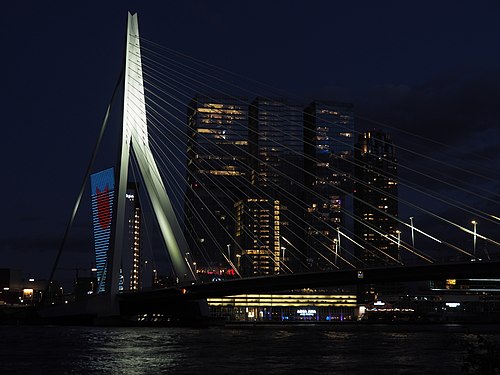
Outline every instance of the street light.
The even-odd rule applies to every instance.
[[[411,231],[412,243],[412,247],[414,250],[415,246],[415,242],[414,231],[414,226],[413,221],[414,217],[410,217],[409,220],[410,218]]]
[[[401,260],[400,250],[401,238],[401,232],[398,228],[396,231],[397,237],[397,252],[398,260]]]
[[[339,255],[341,247],[340,232],[340,227],[337,227],[337,246],[335,256],[335,265],[337,265],[337,259]]]
[[[281,247],[282,253],[281,268],[284,273],[285,260],[285,257],[286,247],[282,246]]]
[[[282,246],[281,245],[281,249],[283,253],[282,254],[282,258],[284,262],[285,256],[286,247]]]
[[[230,261],[231,257],[230,248],[230,244],[227,244],[228,258]]]
[[[477,233],[477,221],[472,219],[471,224],[473,224],[473,254],[475,258],[476,256],[476,251]]]

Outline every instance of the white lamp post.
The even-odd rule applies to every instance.
[[[410,218],[411,231],[412,243],[412,247],[414,250],[415,246],[415,242],[414,231],[414,226],[413,221],[414,217],[410,217],[409,220]]]
[[[476,220],[472,220],[471,222],[473,225],[473,254],[475,258],[476,256],[476,251],[477,233],[477,222]]]

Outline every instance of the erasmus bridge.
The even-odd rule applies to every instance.
[[[255,185],[251,191],[240,183],[227,180],[231,187],[216,197],[207,187],[218,184],[218,175],[231,176],[240,173],[233,167],[224,166],[225,160],[236,160],[235,152],[224,147],[234,134],[225,130],[194,130],[189,136],[197,139],[198,152],[218,164],[216,171],[199,176],[184,162],[175,159],[185,152],[182,136],[173,129],[175,120],[185,125],[185,112],[178,113],[181,104],[191,100],[190,91],[215,91],[216,97],[232,97],[226,92],[216,91],[200,78],[221,79],[201,71],[204,62],[193,59],[194,67],[185,66],[184,54],[176,53],[171,57],[162,53],[171,51],[154,43],[140,37],[137,15],[128,14],[124,66],[107,112],[81,189],[49,279],[49,285],[53,278],[93,168],[96,157],[119,87],[123,87],[123,115],[120,139],[120,153],[114,172],[114,197],[97,198],[100,210],[107,208],[107,216],[98,218],[110,233],[98,275],[102,288],[84,300],[43,309],[45,316],[91,315],[102,318],[174,311],[185,316],[202,317],[207,314],[206,298],[249,293],[258,293],[308,288],[433,280],[499,277],[500,263],[498,255],[500,243],[479,231],[478,222],[499,225],[499,218],[451,196],[435,193],[410,181],[379,171],[374,175],[410,190],[416,190],[423,196],[459,211],[474,227],[466,227],[413,201],[398,198],[392,190],[386,190],[338,169],[338,164],[325,162],[312,158],[311,163],[322,168],[322,179],[315,176],[305,167],[294,162],[305,155],[296,154],[290,139],[302,142],[303,133],[293,133],[292,126],[269,130],[261,130],[254,136],[272,143],[267,150],[285,150],[290,159],[274,157],[250,152],[246,141],[232,142],[239,156],[244,155],[248,163],[241,166],[248,177],[262,178],[265,183]],[[158,289],[127,290],[123,288],[122,262],[130,249],[126,244],[128,219],[126,196],[131,172],[139,178],[176,279],[171,286]],[[309,242],[296,232],[293,239],[287,238],[277,219],[266,234],[256,235],[256,224],[237,217],[234,207],[221,206],[218,218],[207,220],[207,200],[227,199],[236,204],[235,195],[248,199],[258,195],[262,205],[275,201],[285,185],[303,189],[321,206],[348,217],[350,222],[365,229],[357,232],[333,215],[318,214],[322,229],[312,232],[323,239]],[[385,201],[403,205],[438,222],[436,233],[431,233],[401,219],[388,209],[353,193],[353,186],[376,193]],[[189,236],[196,225],[203,228],[205,235],[234,277],[210,282],[200,277],[200,264],[213,252]],[[320,191],[330,185],[341,196],[371,209],[371,213],[361,217]],[[289,208],[287,219],[289,229],[313,225],[306,217]],[[462,193],[493,202],[493,193],[456,186]],[[313,211],[316,206],[299,194],[291,194],[295,204],[304,208],[303,212]],[[306,178],[302,180],[276,165],[276,160],[293,164]],[[453,188],[455,182],[444,177],[440,180],[421,171],[399,165],[433,181]],[[260,246],[252,251],[235,236],[243,234]],[[224,232],[232,240],[230,244],[216,244],[215,232]],[[446,249],[450,261],[439,261],[431,248]],[[328,140],[328,136],[315,134],[305,148],[317,147],[321,140]],[[462,236],[455,244],[448,238],[440,238],[439,233],[454,231]],[[393,224],[383,227],[370,222],[370,215]],[[239,221],[239,233],[235,234],[223,223]],[[428,162],[444,167],[448,163],[424,156]],[[333,183],[329,176],[340,176],[348,183]],[[423,249],[416,244],[415,236],[426,240]],[[315,267],[307,258],[317,259],[324,267]],[[239,122],[236,109],[230,120],[233,124]],[[403,262],[402,252],[415,261]],[[278,116],[282,123],[298,121]],[[189,213],[180,218],[182,204]],[[369,236],[383,239],[370,244]],[[248,125],[238,124],[248,132],[253,132]],[[264,243],[262,237],[278,239]],[[357,162],[345,157],[344,164]],[[191,197],[190,204],[181,199],[187,196]],[[221,228],[215,228],[216,219],[221,222]],[[103,192],[103,186],[97,188],[97,195]],[[416,157],[417,151],[405,150]],[[479,177],[478,172],[471,172],[473,177]],[[249,119],[256,114],[249,110]],[[173,88],[166,94],[165,87]],[[246,272],[242,264],[247,261]]]

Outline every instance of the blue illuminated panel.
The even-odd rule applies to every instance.
[[[114,168],[110,168],[91,175],[91,191],[92,211],[94,234],[94,238],[96,258],[97,278],[98,287],[96,292],[100,293],[105,291],[107,260],[107,256],[110,245],[110,240],[113,212],[114,184]]]

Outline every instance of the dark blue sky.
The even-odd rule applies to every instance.
[[[20,1],[3,4],[2,48],[2,145],[0,149],[3,171],[3,211],[0,236],[1,267],[21,268],[37,276],[46,277],[39,269],[51,264],[58,246],[122,63],[127,10],[139,12],[141,36],[210,63],[288,91],[300,97],[353,101],[358,114],[415,133],[491,158],[490,173],[498,177],[497,157],[500,132],[500,4],[496,1],[348,1],[190,1],[172,2],[90,1],[82,2],[52,1]],[[462,164],[465,157],[455,150],[438,157]],[[424,151],[435,157],[442,150],[435,145]],[[395,134],[396,139],[403,143],[414,137]],[[369,125],[360,121],[361,128]]]

